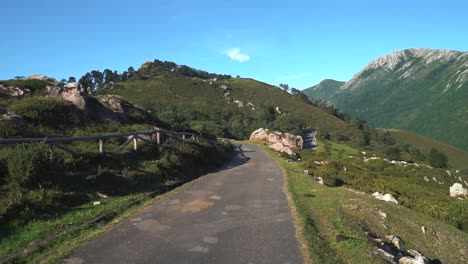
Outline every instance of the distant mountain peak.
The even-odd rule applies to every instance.
[[[355,118],[367,120],[370,126],[399,128],[421,133],[468,150],[468,138],[466,133],[468,125],[466,97],[468,99],[468,52],[449,50],[421,48],[423,49],[410,49],[394,52],[371,61],[349,81],[335,90],[328,88],[322,84],[304,91],[310,96],[316,99],[324,100]]]
[[[430,67],[434,64],[447,64],[456,61],[461,61],[468,58],[468,53],[453,50],[421,48],[417,49],[413,49],[399,50],[378,58],[369,63],[348,82],[339,89],[344,90],[354,86],[358,82],[366,81],[370,78],[374,78],[373,73],[377,70],[382,70],[386,72],[395,72],[400,75],[399,79],[411,78],[419,73],[423,69]],[[466,81],[468,80],[468,62],[465,62],[457,73],[457,77],[449,84],[448,89],[454,85],[458,87]]]
[[[389,70],[394,70],[398,64],[403,61],[412,59],[416,58],[421,59],[424,63],[429,64],[435,62],[445,63],[449,61],[454,60],[462,56],[466,56],[466,53],[462,52],[451,50],[421,48],[419,49],[409,49],[393,52],[389,54],[376,59],[368,64],[364,69],[365,70],[370,68],[383,67]]]

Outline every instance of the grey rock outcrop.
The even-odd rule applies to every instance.
[[[28,77],[27,80],[37,80],[46,81],[50,84],[48,85],[58,86],[59,84],[59,82],[54,78],[49,77],[44,75],[39,74],[35,74]]]
[[[259,140],[263,140],[268,139],[268,129],[260,128],[251,133],[250,140],[254,140],[258,139]]]
[[[296,148],[303,149],[303,140],[301,136],[288,133],[285,133],[277,131],[269,132],[270,131],[267,129],[260,128],[251,133],[250,140],[266,140],[270,143],[269,147],[278,151],[287,153],[292,156],[293,152],[292,149]]]
[[[422,255],[422,254],[415,250],[408,250],[408,253],[412,256],[405,256],[399,259],[398,263],[401,264],[429,264],[430,262],[427,258]]]

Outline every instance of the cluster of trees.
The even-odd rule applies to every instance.
[[[217,74],[195,69],[185,65],[177,65],[176,63],[169,61],[161,61],[156,59],[152,62],[147,62],[141,67],[140,72],[143,77],[147,77],[156,76],[160,74],[177,74],[182,75],[188,77],[195,77],[205,79],[212,79],[216,78],[219,80],[232,78],[232,76],[230,75]]]
[[[91,88],[92,91],[95,91],[103,86],[112,82],[115,83],[127,80],[135,76],[138,76],[138,72],[131,65],[127,70],[120,73],[114,70],[106,69],[102,72],[98,70],[94,70],[85,74],[79,79],[79,83],[80,83],[82,87]]]
[[[90,88],[91,91],[95,91],[107,84],[122,82],[132,78],[139,79],[145,79],[162,74],[174,74],[189,77],[195,77],[205,79],[211,79],[216,78],[219,80],[232,78],[232,76],[228,75],[209,73],[205,71],[195,69],[185,65],[177,65],[176,63],[169,61],[161,61],[156,59],[152,62],[146,62],[139,70],[135,70],[131,65],[126,71],[119,73],[115,70],[105,69],[104,71],[94,70],[83,75],[78,81],[82,87]],[[64,79],[60,83],[65,84],[68,82],[76,82],[75,77],[70,77],[68,81]]]

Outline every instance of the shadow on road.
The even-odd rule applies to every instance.
[[[249,152],[255,152],[253,151],[244,151],[242,148],[242,144],[239,144],[233,154],[233,157],[231,161],[220,169],[219,171],[230,169],[240,166],[246,163],[251,159],[244,154],[244,153]]]

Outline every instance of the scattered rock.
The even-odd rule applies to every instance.
[[[380,210],[378,212],[380,216],[383,220],[387,218],[387,214],[384,212]]]
[[[304,170],[304,173],[307,175],[309,175],[309,170]]]
[[[454,183],[450,188],[450,195],[451,197],[455,197],[468,196],[468,189],[463,187],[463,185],[459,183]]]
[[[234,103],[238,105],[237,106],[241,108],[244,107],[244,103],[242,101],[238,100],[234,100]]]
[[[105,199],[109,197],[108,196],[99,192],[97,192],[96,195],[101,198]]]
[[[97,201],[93,202],[93,204],[94,206],[101,205],[101,202]]]
[[[374,248],[372,252],[374,254],[379,256],[383,259],[389,262],[390,263],[395,263],[393,255],[380,248]]]
[[[398,237],[394,235],[389,235],[385,236],[386,239],[397,248],[397,249],[402,250],[404,246],[404,242]]]
[[[380,192],[376,192],[372,194],[372,196],[380,200],[393,203],[396,204],[398,204],[398,202],[395,197],[394,197],[390,194],[385,194],[385,195],[378,193]]]
[[[426,227],[425,226],[421,226],[421,231],[422,229],[423,234],[426,234]]]
[[[405,256],[399,259],[399,264],[428,264],[431,262],[420,253],[414,250],[408,250],[408,253],[412,255],[412,257],[410,256]]]
[[[325,185],[325,184],[322,177],[317,177],[316,179],[319,184],[324,185]]]
[[[277,105],[275,109],[278,114],[282,114],[282,113]]]

